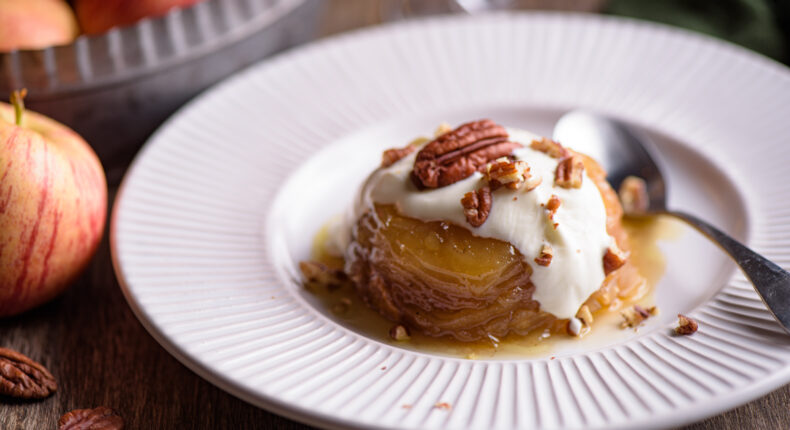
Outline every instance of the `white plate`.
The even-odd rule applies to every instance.
[[[525,14],[431,19],[356,32],[305,47],[249,69],[206,93],[172,118],[146,145],[129,171],[116,202],[111,228],[115,267],[129,303],[150,333],[184,364],[223,389],[254,404],[298,420],[325,427],[396,428],[623,428],[673,426],[707,417],[753,399],[790,381],[790,341],[770,316],[750,286],[717,249],[693,232],[662,244],[669,266],[655,294],[663,313],[636,334],[626,333],[603,341],[566,346],[549,357],[473,361],[405,349],[367,337],[339,324],[293,281],[296,261],[307,257],[312,235],[327,218],[343,209],[382,150],[431,131],[441,120],[452,123],[482,117],[548,134],[561,112],[574,107],[592,107],[650,129],[657,142],[669,179],[671,205],[694,212],[728,230],[781,265],[790,265],[790,192],[786,184],[790,153],[785,141],[790,134],[790,73],[782,66],[730,45],[656,25],[584,15]],[[700,321],[701,331],[687,338],[669,335],[677,312],[689,313]],[[433,407],[438,401],[452,404],[451,411]]]

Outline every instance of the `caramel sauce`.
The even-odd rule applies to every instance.
[[[435,338],[412,332],[410,340],[398,342],[391,339],[388,333],[393,324],[363,303],[351,286],[332,291],[324,289],[312,292],[326,313],[341,324],[374,340],[419,352],[471,359],[500,359],[548,357],[567,349],[594,348],[610,342],[615,338],[629,337],[632,331],[619,329],[621,320],[620,310],[637,304],[647,307],[654,305],[653,290],[666,270],[666,261],[657,242],[676,239],[683,230],[683,224],[669,217],[658,216],[638,219],[623,218],[623,226],[628,235],[631,249],[630,260],[647,282],[645,294],[638,294],[639,299],[632,301],[618,301],[594,313],[595,320],[589,333],[580,338],[562,335],[552,335],[547,331],[526,336],[510,335],[501,339],[494,338],[478,342],[463,342],[447,337]],[[312,258],[334,268],[343,268],[343,259],[329,255],[323,250],[329,234],[326,225],[316,235],[313,243]]]

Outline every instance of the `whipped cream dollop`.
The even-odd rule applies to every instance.
[[[543,178],[539,186],[530,191],[499,188],[492,193],[492,207],[487,219],[480,227],[473,227],[467,221],[460,201],[466,193],[487,185],[482,174],[477,172],[465,179],[441,188],[418,190],[410,178],[417,151],[387,167],[376,170],[365,183],[352,215],[355,221],[375,204],[395,204],[402,215],[426,221],[448,221],[468,229],[477,236],[507,241],[522,253],[525,262],[533,269],[531,280],[536,287],[533,298],[540,303],[542,309],[560,318],[573,318],[580,307],[592,293],[599,289],[605,277],[602,258],[614,239],[606,231],[606,211],[601,194],[594,182],[584,173],[581,188],[564,188],[554,185],[555,170],[559,160],[529,147],[531,141],[540,137],[526,131],[508,128],[509,140],[521,143],[525,146],[514,151],[515,159],[525,161],[529,166],[531,176]],[[553,248],[553,256],[549,266],[538,265],[533,259],[539,255],[545,243]],[[544,206],[554,194],[558,196],[562,202],[551,220]]]

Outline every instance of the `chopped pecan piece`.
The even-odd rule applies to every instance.
[[[512,190],[516,190],[522,186],[526,179],[530,177],[529,171],[530,169],[526,162],[520,160],[514,161],[506,157],[502,157],[491,163],[487,164],[485,176],[490,183],[492,188],[495,189],[503,185]]]
[[[53,376],[45,367],[22,354],[6,348],[0,348],[0,395],[23,399],[42,399],[50,396],[56,391],[57,385]]]
[[[554,229],[556,230],[558,226],[558,222],[554,222],[554,217],[557,211],[561,204],[561,200],[557,195],[552,194],[549,200],[545,205],[545,207],[548,212],[548,217],[552,224]]]
[[[565,188],[580,188],[582,185],[584,166],[582,159],[578,156],[572,155],[561,159],[555,171],[555,185]]]
[[[563,147],[560,143],[544,137],[539,140],[533,140],[530,145],[531,148],[538,151],[543,152],[550,156],[554,158],[563,158],[568,156],[569,154],[568,150]]]
[[[523,191],[528,192],[533,190],[539,186],[542,182],[542,177],[536,176],[530,176],[524,183]]]
[[[461,200],[461,203],[464,209],[464,213],[469,224],[475,227],[481,226],[486,220],[490,212],[492,203],[491,191],[489,187],[483,187],[483,188],[466,193]]]
[[[417,155],[411,175],[412,180],[419,189],[443,187],[467,178],[475,172],[484,169],[488,162],[510,154],[516,148],[521,146],[517,143],[508,141],[508,133],[504,128],[489,120],[481,120],[462,125],[454,130],[443,134],[424,146]]]
[[[641,178],[634,176],[629,176],[624,179],[619,188],[618,193],[623,209],[625,213],[643,213],[649,208],[649,198],[645,181]]]
[[[539,256],[534,259],[537,264],[541,266],[549,266],[553,257],[553,251],[552,247],[548,244],[544,244],[542,248]]]
[[[560,207],[561,203],[561,199],[556,195],[552,194],[549,200],[546,204],[546,209],[550,212],[550,216],[553,220],[553,215],[556,214],[557,209]]]
[[[694,320],[681,314],[678,314],[678,325],[675,329],[675,333],[681,335],[690,335],[694,333],[698,330],[698,323]]]
[[[418,137],[411,141],[407,146],[400,148],[393,148],[383,151],[381,167],[384,168],[388,167],[415,151],[418,148],[431,140],[425,137]]]
[[[102,406],[92,409],[82,409],[69,412],[60,417],[58,422],[59,430],[122,430],[124,427],[124,421],[115,411],[107,407]]]
[[[658,311],[656,306],[646,309],[639,305],[634,305],[631,309],[627,309],[620,313],[624,320],[621,324],[619,328],[636,328],[645,320],[652,316],[657,315]]]
[[[313,261],[303,261],[299,263],[299,267],[305,279],[305,286],[309,289],[323,287],[327,288],[330,292],[350,284],[350,280],[346,274],[340,270],[331,268],[322,263]]]
[[[406,341],[410,339],[410,334],[408,330],[405,326],[399,324],[392,327],[389,332],[389,336],[394,340],[399,341]]]
[[[619,248],[616,243],[613,243],[607,250],[603,258],[603,264],[605,275],[607,275],[623,266],[627,260],[628,254]]]
[[[381,167],[385,168],[390,166],[408,155],[416,150],[416,146],[408,145],[406,147],[398,148],[393,148],[386,150],[382,153],[382,158]]]

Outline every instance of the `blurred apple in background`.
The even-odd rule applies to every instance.
[[[102,33],[116,26],[125,26],[147,17],[164,16],[169,10],[175,7],[186,7],[204,0],[75,0],[74,5],[79,22],[85,34],[95,34]]]
[[[77,22],[72,10],[64,0],[0,0],[0,51],[10,51],[16,49],[38,49],[53,45],[61,45],[71,43],[79,33]]]
[[[33,112],[24,112],[19,98],[13,106],[0,102],[0,317],[17,314],[50,300],[76,279],[91,259],[103,234],[107,204],[107,187],[103,169],[93,150],[78,134],[58,122]]]

